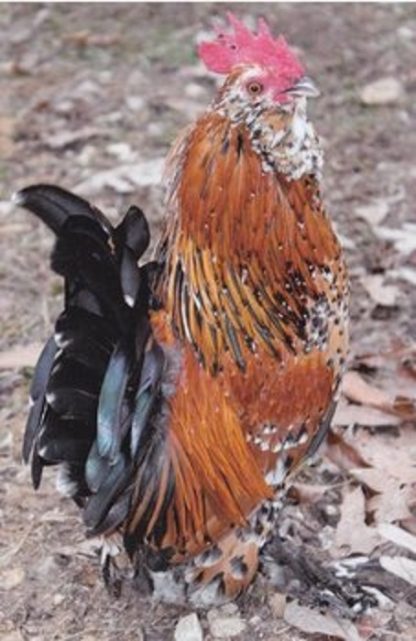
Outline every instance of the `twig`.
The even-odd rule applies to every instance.
[[[12,557],[16,555],[21,549],[31,533],[33,529],[33,525],[31,525],[23,535],[20,540],[16,545],[6,552],[0,557],[0,566],[6,565]]]

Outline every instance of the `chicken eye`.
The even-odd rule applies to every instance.
[[[264,88],[262,84],[263,83],[261,83],[257,81],[252,81],[248,83],[247,88],[249,94],[253,96],[255,96],[261,94]]]

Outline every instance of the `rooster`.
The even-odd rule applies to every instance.
[[[162,600],[186,600],[201,607],[236,597],[250,584],[258,568],[259,551],[271,535],[287,479],[316,451],[326,434],[333,414],[347,351],[348,283],[341,249],[321,201],[320,187],[322,153],[318,137],[306,114],[306,101],[319,93],[283,37],[275,39],[262,19],[255,34],[229,13],[230,29],[199,45],[198,54],[209,70],[226,77],[208,110],[178,138],[166,163],[166,225],[152,262],[139,262],[149,242],[149,228],[142,212],[133,206],[115,228],[97,208],[57,186],[35,185],[19,191],[15,199],[49,226],[57,238],[51,258],[52,268],[65,279],[65,306],[38,361],[31,388],[31,405],[23,445],[24,460],[30,459],[34,486],[39,487],[43,466],[58,464],[58,488],[78,503],[89,536],[104,536],[104,574],[108,579],[116,566],[121,542],[135,572]]]

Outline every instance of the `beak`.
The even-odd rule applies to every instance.
[[[312,79],[307,76],[303,76],[293,87],[289,88],[285,93],[298,97],[318,97],[320,94],[320,92],[316,86]]]

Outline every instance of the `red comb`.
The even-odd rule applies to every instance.
[[[219,74],[228,74],[235,65],[247,63],[251,64],[256,63],[264,66],[275,67],[279,74],[296,78],[301,77],[304,73],[304,69],[281,35],[274,40],[267,24],[262,18],[258,22],[257,34],[252,32],[229,11],[227,16],[234,33],[224,33],[221,29],[216,29],[217,37],[214,42],[202,42],[198,48],[198,54],[208,69]]]

